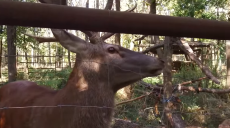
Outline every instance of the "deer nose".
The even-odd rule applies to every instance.
[[[159,61],[164,64],[165,62],[163,59],[159,58]]]

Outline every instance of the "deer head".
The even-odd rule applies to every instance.
[[[92,73],[96,74],[95,78],[109,82],[109,87],[115,91],[119,89],[145,77],[154,76],[159,75],[162,71],[164,65],[162,61],[157,58],[145,55],[141,53],[135,52],[117,45],[110,44],[106,43],[100,38],[96,39],[96,43],[91,43],[83,40],[75,36],[74,35],[63,30],[55,29],[51,29],[55,37],[60,43],[64,47],[72,52],[77,53],[76,63],[77,69],[83,72],[92,74]],[[85,78],[88,74],[85,74]]]
[[[117,45],[109,44],[104,41],[106,39],[112,36],[114,33],[107,33],[100,38],[99,33],[95,32],[87,31],[81,31],[89,37],[90,42],[85,41],[74,35],[64,30],[58,29],[51,29],[54,36],[61,45],[72,52],[77,53],[76,63],[74,69],[77,69],[78,71],[74,70],[72,74],[69,79],[69,84],[73,82],[71,79],[74,79],[74,72],[79,75],[79,70],[84,77],[89,76],[89,74],[96,74],[91,77],[95,77],[94,81],[98,80],[105,81],[110,85],[106,87],[112,88],[115,93],[119,89],[141,79],[145,77],[156,76],[161,73],[164,66],[163,61],[157,58],[145,55],[141,53],[135,52]],[[64,3],[63,1],[59,0],[59,2],[52,2],[52,0],[39,0],[43,3],[55,4]],[[112,6],[107,5],[113,3],[113,0],[108,0],[107,4],[105,9],[111,9]],[[128,10],[129,12],[134,10],[136,8],[136,4],[133,8]],[[94,78],[87,78],[92,80]]]
[[[56,29],[51,29],[54,36],[61,45],[72,52],[77,53],[77,55],[75,67],[78,71],[74,70],[69,80],[70,84],[74,78],[74,73],[79,72],[85,77],[90,75],[88,74],[95,74],[94,77],[99,80],[103,81],[107,81],[108,86],[107,87],[112,89],[115,93],[119,89],[141,79],[145,77],[156,76],[161,73],[164,66],[163,62],[157,58],[145,55],[141,53],[135,52],[117,45],[109,44],[103,41],[113,35],[113,33],[108,33],[100,37],[99,34],[100,33],[88,31],[81,31],[89,37],[90,42],[85,41],[74,35],[64,30]],[[63,1],[56,2],[52,2],[52,0],[40,0],[40,2],[45,3],[55,4],[64,3]],[[107,4],[106,9],[111,9],[112,6],[107,5],[113,3],[113,0],[108,0]],[[136,8],[135,4],[134,8],[127,10],[132,11]],[[87,78],[92,79],[93,78]]]

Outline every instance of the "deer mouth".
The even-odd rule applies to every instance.
[[[156,76],[161,74],[163,70],[161,69],[154,69],[150,71],[150,73],[152,76]]]

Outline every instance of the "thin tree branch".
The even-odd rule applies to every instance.
[[[123,12],[131,12],[135,10],[137,6],[137,2],[135,0],[135,5],[131,8]]]
[[[179,84],[175,85],[174,86],[173,88],[177,90],[185,91],[198,92],[196,91],[200,92],[213,93],[219,94],[224,93],[230,93],[230,89],[212,89],[197,87],[198,88],[191,86],[183,86],[185,85],[197,82],[208,78],[209,77],[204,77],[194,80],[183,82]],[[152,85],[147,83],[143,81],[139,81],[139,83],[140,83],[146,87],[147,88],[153,91],[149,93],[150,94],[140,96],[136,98],[129,100],[118,103],[115,105],[117,106],[125,104],[131,102],[144,98],[149,95],[153,93],[159,92],[157,93],[163,94],[163,90],[164,92],[162,85]]]
[[[164,46],[164,43],[158,43],[160,44],[155,44],[155,45],[150,47],[143,51],[142,50],[142,54],[143,52],[144,54],[149,52],[158,48],[160,48]]]
[[[134,41],[138,41],[142,40],[149,35],[143,35],[143,36],[139,38],[134,40]]]
[[[199,91],[197,92],[215,93],[218,94],[226,93],[230,93],[230,89],[215,89],[203,88],[199,87],[197,88],[190,86],[181,86],[181,90],[185,90],[195,92]]]
[[[204,79],[207,79],[209,77],[203,77],[195,80],[187,81],[176,85],[185,85],[197,82],[198,81],[200,81]]]
[[[181,49],[182,51],[183,49],[184,53],[186,53],[191,59],[193,61],[198,65],[204,74],[214,82],[217,84],[220,84],[220,81],[213,75],[208,67],[202,64],[202,62],[198,59],[200,58],[197,58],[193,52],[193,51],[190,47],[188,43],[182,43],[181,40],[177,40],[176,42],[179,46]]]
[[[186,89],[186,91],[197,92],[197,91],[199,92],[214,93],[220,94],[223,93],[230,93],[230,89],[212,89],[206,88],[196,87],[198,88],[191,86],[183,86],[185,85],[193,83],[199,81],[209,78],[207,77],[204,77],[194,80],[183,82],[179,84],[174,85],[174,87],[173,88],[177,90],[185,91]],[[153,85],[143,82],[145,81],[141,81],[139,82],[147,88],[150,89],[154,92],[154,91],[156,92],[163,93],[163,87],[160,87],[163,85],[158,86],[160,85]]]
[[[140,96],[136,98],[129,100],[118,103],[115,105],[117,106],[125,104],[131,102],[144,98],[147,96],[148,96],[153,93],[155,92],[150,92],[149,94]]]

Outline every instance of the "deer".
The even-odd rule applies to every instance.
[[[138,52],[132,51],[121,46],[104,42],[106,38],[111,37],[114,33],[107,33],[101,37],[98,32],[80,30],[89,37],[89,41],[86,41],[63,29],[59,29],[51,28],[55,40],[68,50],[76,54],[75,64],[65,86],[59,90],[55,90],[39,85],[34,82],[25,80],[20,80],[8,83],[0,88],[0,128],[109,128],[113,113],[114,107],[114,99],[117,91],[122,88],[146,77],[152,77],[160,75],[164,67],[164,61],[156,57],[146,55]],[[41,0],[39,1],[44,3],[48,1]]]

